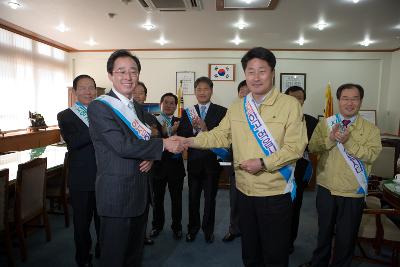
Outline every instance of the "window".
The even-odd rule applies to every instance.
[[[43,115],[47,125],[57,125],[57,120],[56,115],[60,111],[66,108],[68,104],[67,89],[66,85],[68,69],[68,64],[66,52],[8,31],[0,28],[0,129],[3,131],[27,128],[30,124],[28,117],[28,111],[37,112]]]

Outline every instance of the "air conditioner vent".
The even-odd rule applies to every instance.
[[[201,0],[137,0],[146,11],[185,11],[200,10],[202,9],[202,5]]]

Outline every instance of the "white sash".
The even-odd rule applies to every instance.
[[[87,112],[87,107],[86,107],[82,104],[79,102],[77,102],[72,106],[70,108],[79,119],[83,122],[89,127],[89,122]]]
[[[249,125],[250,129],[254,135],[255,139],[266,156],[269,156],[279,150],[279,146],[274,139],[272,135],[265,124],[257,109],[256,105],[251,93],[249,93],[244,99],[243,103],[244,105],[244,112]],[[284,192],[285,193],[291,192],[292,201],[296,195],[296,185],[294,175],[294,166],[289,164],[279,169],[280,174],[281,174],[287,183]]]
[[[111,107],[116,114],[129,128],[135,135],[138,139],[145,140],[149,140],[151,136],[151,130],[138,119],[135,112],[134,112],[120,100],[116,98],[106,95],[102,95],[95,99],[100,101]]]
[[[337,146],[341,154],[352,171],[356,178],[360,186],[360,187],[357,191],[358,194],[364,194],[366,195],[368,191],[368,176],[363,162],[360,160],[349,154],[341,143],[337,142]],[[333,126],[338,123],[342,123],[339,114],[336,114],[326,119],[330,131],[331,131]]]
[[[168,135],[169,136],[173,135],[172,134],[172,118],[170,118],[162,112],[161,111],[160,115],[156,116],[156,117],[158,121],[161,125],[162,127],[166,127]]]

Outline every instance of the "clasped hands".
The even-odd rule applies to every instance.
[[[164,150],[166,150],[170,152],[175,154],[183,152],[183,151],[189,149],[187,148],[193,146],[194,142],[192,138],[188,138],[177,136],[175,135],[168,138],[163,139]]]
[[[345,127],[341,131],[340,127],[340,124],[338,123],[333,126],[329,136],[329,139],[333,142],[338,142],[343,144],[346,143],[349,138],[349,129]]]

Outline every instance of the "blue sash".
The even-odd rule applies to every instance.
[[[85,125],[89,127],[89,122],[87,112],[87,107],[82,104],[78,101],[74,104],[74,105],[70,107],[70,108],[79,119],[81,119],[81,121],[85,123]]]
[[[249,127],[261,149],[267,157],[279,150],[278,144],[275,141],[272,135],[266,126],[259,113],[256,107],[253,98],[250,92],[244,99],[243,103],[244,111]],[[293,201],[296,196],[296,185],[294,177],[294,167],[291,165],[287,165],[279,169],[279,172],[283,177],[287,183],[287,185],[285,188],[284,193],[290,192]]]
[[[106,95],[102,95],[94,100],[100,101],[110,107],[114,112],[128,127],[135,135],[138,139],[143,140],[149,140],[151,136],[151,130],[142,123],[138,118],[135,113],[124,104],[119,99]]]

